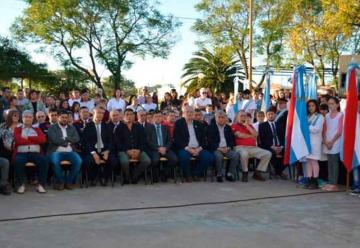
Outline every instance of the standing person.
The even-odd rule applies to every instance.
[[[124,99],[123,98],[121,89],[116,89],[114,92],[113,96],[109,101],[107,104],[107,109],[108,111],[117,110],[124,111],[126,107],[126,103]]]
[[[325,118],[324,134],[323,138],[323,142],[325,145],[325,151],[323,151],[327,154],[328,160],[328,164],[329,184],[324,186],[323,189],[327,191],[334,191],[338,190],[337,184],[338,180],[339,171],[340,139],[342,134],[343,124],[343,115],[340,111],[339,104],[339,100],[334,97],[330,97],[328,101],[329,111]]]
[[[11,110],[18,110],[17,105],[17,98],[15,96],[11,96],[9,99],[9,108],[4,111],[4,120],[6,117],[7,113]]]
[[[170,110],[171,108],[172,102],[172,98],[169,92],[165,92],[164,96],[164,100],[162,101],[160,105],[160,109],[161,111],[166,110]]]
[[[60,101],[59,110],[71,111],[70,110],[70,106],[67,100],[62,100]],[[73,102],[72,106],[73,105],[78,102]]]
[[[182,101],[179,99],[178,98],[178,94],[176,90],[176,88],[175,90],[174,88],[170,90],[170,92],[172,99],[172,104],[178,107],[181,105]]]
[[[285,137],[286,131],[287,122],[288,112],[287,105],[287,101],[285,98],[281,98],[277,100],[277,111],[276,115],[275,122],[279,124],[279,134],[283,137]]]
[[[80,107],[81,109],[80,103],[76,102],[74,102],[71,108],[72,117],[74,121],[75,122],[80,119]]]
[[[80,106],[82,107],[86,106],[89,110],[91,113],[92,111],[95,106],[95,104],[93,100],[89,98],[89,93],[87,89],[83,89],[85,90],[82,90],[81,95]]]
[[[154,111],[157,110],[157,106],[154,102],[153,104],[153,98],[149,95],[147,95],[145,101],[146,99],[146,103],[145,103],[141,105],[146,112],[148,112],[152,110]]]
[[[74,185],[77,177],[81,168],[82,160],[78,153],[74,152],[73,148],[80,140],[79,134],[74,126],[68,124],[69,115],[67,111],[61,110],[59,113],[59,120],[58,124],[52,125],[49,129],[47,134],[48,136],[48,152],[49,160],[53,166],[53,170],[55,175],[56,184],[54,189],[61,190],[66,189],[70,190],[74,189]],[[69,175],[65,178],[62,172],[61,161],[65,160],[71,162]]]
[[[146,86],[142,88],[142,94],[137,97],[138,103],[139,104],[141,105],[146,103],[146,98],[149,94],[148,89]]]
[[[27,105],[29,101],[26,97],[24,92],[23,89],[18,89],[17,94],[17,107],[20,112],[21,113],[24,109],[25,105]]]
[[[212,166],[214,159],[214,155],[205,150],[206,146],[206,136],[205,129],[203,125],[197,121],[193,120],[194,111],[192,107],[188,106],[184,106],[182,110],[183,114],[183,118],[179,119],[175,124],[174,133],[174,146],[177,151],[178,158],[180,167],[187,182],[191,182],[193,180],[197,181],[199,176],[203,173],[207,171],[208,166]],[[197,163],[191,172],[190,163],[190,159],[193,157],[197,158]]]
[[[265,121],[265,113],[262,111],[258,111],[256,114],[256,121],[257,122],[253,123],[253,126],[258,133],[259,130],[259,125]]]
[[[37,111],[41,111],[45,112],[46,110],[45,106],[41,100],[39,98],[38,92],[34,90],[30,90],[29,97],[29,102],[24,106],[24,110],[28,110],[32,111],[34,116],[36,116],[35,115]]]
[[[134,167],[132,177],[132,183],[137,184],[139,177],[151,163],[151,160],[145,152],[146,144],[145,132],[143,127],[139,124],[135,122],[135,112],[131,109],[126,109],[124,113],[124,122],[119,124],[116,130],[114,143],[116,152],[118,152],[118,157],[122,170],[124,173],[126,178],[129,179],[130,177],[130,165],[129,161],[133,159],[140,162]]]
[[[321,159],[322,149],[324,118],[319,112],[319,108],[318,104],[316,100],[310,100],[307,102],[308,118],[308,122],[310,134],[311,148],[311,154],[307,156],[306,161],[306,176],[309,180],[305,183],[304,187],[310,189],[316,189],[319,187],[318,180],[320,170],[318,161]]]
[[[319,175],[319,179],[321,179],[320,183],[321,182],[328,180],[328,173],[327,154],[323,151],[325,151],[325,145],[323,141],[322,146],[321,153],[321,157],[319,161],[320,170]],[[324,120],[324,126],[325,124],[325,119],[326,115],[328,112],[328,107],[327,103],[321,103],[319,106],[319,111],[322,116],[323,116]],[[324,129],[323,130],[324,132]]]
[[[41,153],[41,145],[45,144],[46,140],[46,137],[40,128],[32,128],[33,118],[33,113],[29,110],[25,110],[22,115],[23,124],[22,127],[16,127],[14,131],[14,139],[15,147],[14,145],[15,168],[16,181],[15,184],[18,188],[16,193],[21,194],[25,193],[26,188],[24,183],[25,171],[25,164],[29,162],[34,163],[37,167],[37,171],[39,183],[36,188],[38,193],[47,193],[44,187],[46,183],[47,172],[48,166],[47,159]]]
[[[259,147],[260,147],[268,151],[272,154],[270,162],[274,169],[276,177],[280,177],[281,179],[286,180],[287,178],[286,174],[282,173],[285,168],[283,163],[284,145],[285,138],[281,136],[278,132],[280,125],[274,121],[275,117],[276,108],[270,107],[266,113],[267,121],[259,124],[258,130],[258,134]]]
[[[261,174],[266,171],[272,156],[271,152],[264,149],[259,148],[256,143],[257,137],[257,133],[253,126],[247,122],[248,118],[247,114],[244,110],[240,110],[237,115],[236,119],[236,123],[232,123],[232,130],[235,136],[235,141],[236,145],[235,149],[240,155],[240,159],[242,167],[242,182],[248,182],[248,162],[249,158],[256,158],[260,160],[260,161],[253,176],[254,180],[265,181],[265,179]]]
[[[235,145],[235,138],[230,126],[227,124],[228,120],[226,113],[222,110],[218,110],[215,114],[215,121],[207,129],[208,146],[208,150],[215,155],[215,162],[217,174],[217,182],[223,182],[223,177],[225,176],[227,180],[232,182],[235,181],[235,176],[236,168],[239,164],[239,154],[234,151],[233,149]],[[224,161],[224,157],[227,157],[229,160],[229,165],[228,172],[225,174],[226,170]]]
[[[131,109],[136,113],[140,111],[140,110],[144,110],[144,108],[140,105],[136,96],[134,95],[132,95],[129,100],[130,105],[127,106],[126,109]]]
[[[71,108],[71,106],[72,106],[74,102],[79,102],[79,104],[81,100],[80,91],[77,89],[73,89],[73,90],[70,95],[68,102]],[[66,99],[61,99],[64,100]]]
[[[246,113],[250,113],[253,119],[255,112],[257,108],[256,102],[252,99],[251,98],[251,94],[250,90],[247,89],[243,91],[241,95],[239,93],[239,96],[238,100],[234,103],[233,108],[230,108],[228,112],[228,115],[230,119],[234,122],[236,119],[237,114],[240,110],[244,110]]]
[[[205,113],[206,107],[208,105],[212,105],[212,101],[208,96],[208,92],[206,88],[201,88],[200,91],[200,97],[196,98],[194,102],[194,105],[195,109],[199,109],[200,110],[204,113]]]

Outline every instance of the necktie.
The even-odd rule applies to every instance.
[[[97,152],[100,153],[102,148],[102,142],[100,128],[100,124],[96,124],[97,138],[97,145],[96,143]]]
[[[160,125],[156,125],[157,132],[157,136],[158,144],[161,148],[163,146],[163,142],[162,138],[161,127]]]
[[[273,133],[274,143],[275,146],[279,146],[279,142],[277,134],[276,127],[273,121],[271,124]]]

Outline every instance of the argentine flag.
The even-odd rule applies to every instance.
[[[292,164],[300,160],[305,157],[311,153],[311,149],[310,136],[307,118],[306,93],[305,94],[304,83],[305,67],[302,65],[295,68],[293,73],[292,80],[292,89],[286,129],[285,147],[284,164]]]
[[[269,109],[271,105],[270,92],[270,72],[267,72],[266,78],[266,82],[265,89],[261,104],[261,112],[262,110],[265,114],[268,109]]]

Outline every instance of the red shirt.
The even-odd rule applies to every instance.
[[[163,125],[168,129],[169,133],[171,138],[173,138],[174,130],[174,125],[175,127],[174,123],[166,122],[168,121],[163,121],[162,124]]]
[[[243,138],[238,138],[236,135],[235,138],[235,142],[237,147],[238,145],[245,146],[256,146],[256,139],[255,137]],[[245,134],[251,134],[249,130],[243,125],[238,123],[234,123],[231,127],[234,134],[237,132],[239,132]],[[251,128],[255,130],[253,126],[251,125],[249,125]]]

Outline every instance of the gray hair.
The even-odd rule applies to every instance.
[[[33,115],[33,111],[29,110],[24,110],[22,114],[22,117],[24,117],[28,115],[34,116]]]
[[[225,111],[221,110],[217,110],[215,113],[216,118],[218,116],[223,116],[227,117],[227,113],[226,115]]]

